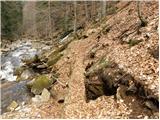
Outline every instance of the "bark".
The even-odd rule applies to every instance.
[[[37,13],[36,8],[36,2],[32,1],[32,2],[29,1],[25,3],[23,9],[23,27],[26,35],[31,35],[35,37],[37,37],[37,33],[36,18],[36,11]]]
[[[49,37],[50,39],[51,37],[52,31],[52,27],[51,14],[51,4],[49,0],[48,2],[48,19],[49,25],[48,23],[49,27],[48,25],[49,32],[48,30],[49,34],[48,33]]]
[[[102,16],[103,18],[106,14],[106,0],[103,0],[102,3]]]
[[[88,6],[88,4],[86,0],[84,4],[85,5],[85,9],[86,21],[90,20],[89,19]]]
[[[95,19],[96,11],[96,5],[95,1],[92,1],[92,2],[91,6],[92,4],[91,10],[91,14],[92,12],[91,17],[91,18]]]
[[[69,30],[68,29],[68,20],[69,12],[67,3],[66,1],[65,14],[65,31]]]
[[[77,22],[77,3],[78,2],[74,1],[74,33],[76,36],[76,32]]]

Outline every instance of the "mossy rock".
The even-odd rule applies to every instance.
[[[28,82],[27,81],[26,87],[27,85],[27,88],[31,89],[35,80],[36,79],[32,80]]]
[[[18,73],[16,81],[18,82],[22,80],[28,80],[29,79],[30,80],[34,78],[35,74],[32,69],[25,69],[27,70],[23,70],[19,75]]]
[[[14,75],[20,76],[25,69],[24,67],[19,67],[14,70]]]
[[[16,82],[21,82],[19,81],[23,80],[19,75],[16,79]]]
[[[142,43],[142,40],[138,40],[130,39],[128,43],[129,45],[129,47],[131,47],[136,45],[140,43],[141,41]]]
[[[48,88],[52,85],[53,81],[54,80],[50,80],[46,75],[41,75],[39,76],[33,81],[28,84],[28,87],[31,87],[31,92],[35,94],[36,95],[41,93],[44,88]]]
[[[40,60],[38,56],[39,55],[36,55],[32,58],[26,59],[22,59],[23,62],[27,65],[29,65],[35,62],[41,61]]]
[[[60,53],[58,54],[52,58],[49,59],[47,63],[48,66],[51,66],[55,64],[63,55],[64,54]]]
[[[59,54],[61,54],[59,53],[66,49],[71,42],[73,40],[69,40],[71,41],[68,41],[62,45],[60,46],[55,50],[47,57],[52,58],[53,58]]]
[[[103,57],[102,57],[99,61],[92,66],[85,74],[85,76],[89,76],[92,75],[102,69],[106,68],[110,63],[110,62]]]

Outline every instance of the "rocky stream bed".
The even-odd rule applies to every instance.
[[[2,52],[1,59],[1,70],[0,74],[1,82],[1,113],[3,113],[7,111],[7,107],[13,102],[11,101],[16,101],[18,105],[19,104],[29,103],[31,98],[33,95],[31,94],[26,86],[26,83],[33,78],[36,73],[31,69],[28,67],[26,67],[25,63],[28,59],[28,61],[32,61],[35,57],[41,54],[45,51],[50,49],[50,46],[48,46],[44,44],[38,42],[34,42],[30,40],[25,40],[19,41],[21,40],[17,41],[13,44],[10,45],[9,49],[10,50],[3,53]]]

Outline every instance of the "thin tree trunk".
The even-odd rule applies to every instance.
[[[90,20],[89,19],[88,6],[88,4],[86,0],[84,3],[85,7],[85,9],[86,21]]]
[[[36,8],[36,2],[34,2],[33,11],[33,23],[34,29],[33,27],[34,31],[34,37],[36,38],[38,34],[37,30],[36,19],[36,11],[37,13]]]
[[[91,13],[91,18],[95,19],[96,11],[96,6],[95,1],[92,1],[91,7],[92,5],[91,9],[92,13],[91,11],[92,15]]]
[[[23,27],[25,32],[24,33],[29,36],[30,35],[34,36],[36,38],[38,33],[37,33],[36,18],[36,11],[37,13],[36,8],[36,2],[34,1],[30,2],[32,1],[28,1],[24,4],[23,11]]]
[[[48,20],[49,24],[48,22],[49,27],[48,25],[49,33],[49,38],[51,38],[52,31],[52,27],[51,14],[51,4],[49,0],[48,2]]]
[[[69,30],[68,29],[68,12],[69,14],[67,3],[66,1],[65,14],[65,31]]]
[[[77,3],[78,2],[74,1],[74,33],[76,36],[76,32],[77,22]]]
[[[102,17],[106,16],[106,0],[103,0],[102,3]]]

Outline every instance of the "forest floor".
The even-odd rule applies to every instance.
[[[108,16],[100,23],[92,26],[92,28],[84,31],[83,34],[87,34],[88,38],[72,41],[63,52],[63,55],[57,63],[52,67],[59,75],[58,80],[64,84],[56,83],[52,86],[51,91],[54,95],[47,103],[33,103],[23,106],[20,110],[4,113],[1,118],[109,118],[143,118],[159,118],[159,108],[156,108],[159,103],[158,96],[159,98],[158,65],[158,51],[159,47],[158,42],[158,2],[150,2],[142,3],[141,11],[147,22],[147,26],[143,27],[139,27],[140,23],[138,16],[135,2],[123,3],[120,2],[117,6],[119,10],[116,14]],[[94,80],[98,83],[101,76],[96,73],[88,78],[85,74],[87,71],[92,70],[93,66],[102,58],[112,63],[110,67],[105,68],[105,72],[116,81],[118,81],[126,75],[130,76],[129,78],[125,77],[124,79],[128,79],[127,85],[124,83],[120,83],[115,93],[113,92],[114,86],[108,91],[102,91],[100,95],[95,92],[101,90],[93,90],[90,88],[96,89],[98,85],[92,85]],[[131,89],[132,95],[126,95],[126,91],[134,85],[136,90],[136,94]],[[87,82],[90,81],[91,85]],[[113,91],[110,94],[109,91]],[[100,82],[102,86],[104,85]]]

